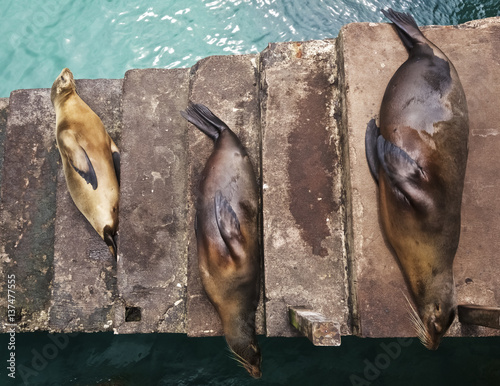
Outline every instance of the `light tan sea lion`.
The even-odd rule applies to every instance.
[[[115,238],[118,225],[119,193],[120,153],[117,147],[106,131],[101,120],[77,94],[73,75],[69,69],[65,68],[53,83],[51,91],[51,100],[56,112],[56,139],[61,156],[68,189],[75,204],[106,243],[115,258],[117,253]]]

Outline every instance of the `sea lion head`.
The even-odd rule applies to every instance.
[[[262,377],[261,368],[261,352],[255,337],[251,337],[250,341],[238,339],[231,339],[226,336],[227,343],[231,351],[234,355],[234,359],[240,363],[242,367],[246,369],[247,371],[253,378],[258,379]]]
[[[76,90],[76,87],[72,72],[68,68],[64,68],[53,83],[51,91],[51,101],[55,107],[56,99],[60,100],[71,93]]]
[[[416,311],[408,300],[410,307],[410,318],[413,323],[418,337],[424,346],[430,350],[436,350],[440,344],[441,340],[451,325],[456,315],[456,305],[453,281],[450,282],[440,285],[433,285],[428,291],[428,296],[421,297],[416,303]]]

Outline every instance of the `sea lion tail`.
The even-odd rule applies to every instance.
[[[195,104],[190,101],[188,107],[185,111],[181,111],[180,114],[187,120],[191,123],[195,125],[198,129],[215,141],[219,136],[220,133],[229,127],[205,106],[201,104]]]
[[[116,235],[115,233],[110,226],[106,225],[103,230],[103,238],[107,245],[114,258],[117,259],[117,250],[116,241],[115,239]]]
[[[395,11],[390,8],[387,10],[381,10],[385,17],[386,17],[395,24],[398,35],[408,51],[418,42],[426,42],[425,38],[419,29],[417,24],[413,17],[409,14]]]

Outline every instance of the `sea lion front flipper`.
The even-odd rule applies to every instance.
[[[214,199],[215,203],[216,220],[221,236],[229,250],[232,257],[242,257],[243,250],[241,245],[243,238],[240,228],[240,223],[235,212],[220,190],[216,192]]]
[[[113,163],[118,183],[119,186],[120,184],[120,164],[121,158],[119,150],[113,140],[111,140],[111,148]]]
[[[369,168],[372,175],[378,185],[379,176],[378,174],[379,166],[379,162],[377,152],[377,139],[380,135],[380,131],[375,122],[375,119],[371,119],[367,126],[365,137],[365,152]]]
[[[115,172],[117,178],[118,184],[119,186],[120,184],[120,162],[121,158],[120,157],[120,153],[116,152],[113,152],[112,155]]]
[[[78,142],[72,134],[62,134],[59,143],[62,150],[73,168],[86,182],[92,186],[93,190],[97,190],[98,184],[97,177],[93,166],[85,150]]]
[[[424,196],[421,189],[418,188],[422,186],[422,181],[425,177],[424,172],[416,162],[402,149],[390,142],[385,140],[380,134],[377,139],[377,151],[378,159],[389,179],[398,197],[402,200],[413,206],[417,206],[422,203]]]

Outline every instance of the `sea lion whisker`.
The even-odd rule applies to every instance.
[[[424,346],[429,347],[431,339],[423,322],[419,316],[416,310],[404,292],[403,291],[403,295],[406,300],[406,304],[408,313],[409,320],[412,322],[414,329],[419,339]]]
[[[233,355],[232,358],[241,364],[245,367],[246,366],[250,366],[249,362],[234,351],[232,348],[228,346],[230,350]]]
[[[417,322],[422,323],[419,316],[417,312],[410,301],[406,295],[403,291],[401,291],[406,301],[406,307],[409,314],[412,320]]]

